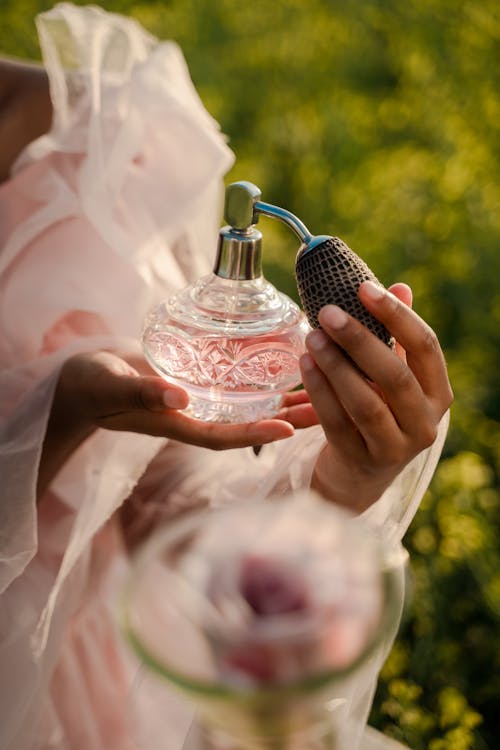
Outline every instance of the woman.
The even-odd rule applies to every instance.
[[[127,563],[127,553],[155,524],[196,504],[229,502],[238,497],[265,497],[313,485],[325,498],[363,515],[391,550],[397,548],[433,473],[443,443],[452,395],[436,334],[410,309],[411,291],[401,283],[384,292],[365,282],[358,291],[362,302],[400,342],[395,354],[336,306],[321,311],[322,330],[310,333],[301,363],[305,391],[288,397],[278,418],[245,425],[202,424],[182,414],[187,394],[152,374],[137,348],[138,327],[150,305],[209,270],[217,225],[222,178],[233,156],[195,93],[179,49],[172,43],[159,44],[132,21],[100,10],[63,4],[37,18],[46,70],[6,61],[0,68],[2,173],[7,179],[0,188],[1,411],[0,468],[3,484],[0,512],[0,588],[2,600],[0,627],[0,746],[5,749],[60,748],[82,749],[181,747],[190,716],[171,698],[171,711],[156,710],[153,698],[133,693],[137,667],[123,651],[111,610],[119,574]],[[349,706],[358,728],[349,743],[357,748],[369,710],[378,671],[391,644],[389,639],[372,664],[371,673]],[[344,355],[344,351],[377,386],[373,388]],[[267,444],[258,456],[249,446]],[[230,462],[220,449],[233,449]]]

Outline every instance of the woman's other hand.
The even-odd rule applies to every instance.
[[[312,485],[325,496],[356,512],[361,512],[375,502],[409,461],[435,441],[439,422],[451,404],[453,399],[443,354],[435,333],[411,308],[411,290],[404,284],[395,284],[388,292],[369,282],[364,282],[359,289],[359,298],[368,310],[385,325],[398,342],[394,352],[359,322],[336,306],[325,306],[319,316],[322,329],[312,332],[307,339],[307,352],[301,360],[303,380],[313,407],[302,406],[305,426],[307,420],[313,424],[312,408],[323,427],[328,441],[316,464]],[[360,370],[355,367],[344,352],[359,366]]]

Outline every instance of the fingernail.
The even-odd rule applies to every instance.
[[[363,290],[367,297],[374,301],[377,301],[383,298],[385,294],[385,289],[379,284],[372,281],[365,281],[363,284]]]
[[[334,329],[341,329],[348,323],[348,316],[346,312],[336,305],[328,305],[322,313],[321,318],[328,326]]]
[[[307,346],[314,350],[318,351],[326,346],[328,342],[328,337],[321,330],[315,330],[307,335]]]
[[[305,372],[309,372],[313,371],[316,366],[313,358],[308,354],[306,353],[301,356],[299,361],[301,369]]]
[[[186,407],[187,403],[186,395],[184,391],[168,390],[163,391],[163,399],[164,405],[168,408],[181,409]]]

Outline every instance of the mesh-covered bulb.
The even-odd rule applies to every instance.
[[[242,181],[230,185],[226,192],[226,203],[225,212],[226,218],[238,235],[248,237],[261,215],[277,219],[290,227],[302,243],[296,258],[296,276],[299,296],[310,325],[314,328],[319,327],[318,314],[321,308],[328,304],[336,304],[358,320],[392,349],[395,345],[394,339],[384,326],[362,305],[358,298],[358,291],[362,282],[368,280],[380,283],[364,261],[345,244],[340,238],[323,235],[313,236],[299,218],[286,209],[261,201],[260,189],[250,182]]]
[[[394,339],[384,326],[362,305],[357,296],[359,287],[363,281],[369,280],[380,283],[365,262],[338,237],[314,238],[299,251],[296,262],[296,277],[299,296],[310,325],[314,328],[319,327],[318,316],[320,309],[327,304],[334,304],[340,307],[363,324],[387,345],[394,347]]]

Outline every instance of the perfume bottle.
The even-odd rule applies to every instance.
[[[326,304],[338,304],[392,349],[396,343],[384,326],[361,304],[357,294],[360,285],[365,279],[380,283],[367,264],[338,237],[312,235],[300,219],[288,210],[261,201],[261,190],[251,182],[242,181],[230,184],[226,191],[224,216],[229,225],[220,230],[214,271],[163,302],[146,317],[143,334],[143,346],[146,359],[162,377],[188,390],[190,402],[186,412],[203,421],[248,422],[274,416],[279,410],[283,394],[300,383],[299,359],[305,348],[305,337],[311,328],[319,327],[318,312]],[[262,274],[262,235],[255,226],[261,215],[280,220],[292,230],[301,242],[295,261],[295,272],[299,297],[305,313],[289,298],[267,281]]]
[[[274,416],[279,410],[284,393],[301,383],[299,359],[305,348],[304,340],[310,328],[305,315],[291,299],[276,289],[262,274],[262,234],[254,226],[267,205],[259,201],[260,189],[247,181],[230,184],[226,190],[224,216],[229,225],[220,230],[214,271],[161,303],[146,316],[142,339],[145,356],[155,371],[168,381],[181,386],[189,393],[190,403],[185,412],[201,420],[219,422],[248,422]]]

